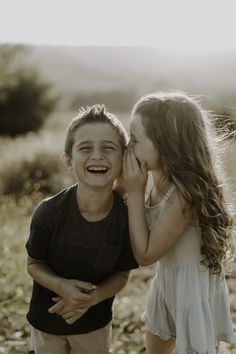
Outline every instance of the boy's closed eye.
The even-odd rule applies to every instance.
[[[91,148],[90,146],[82,146],[84,147],[80,147],[78,150],[80,151],[87,150]]]
[[[106,150],[113,150],[114,152],[115,148],[114,146],[103,146],[103,149]]]

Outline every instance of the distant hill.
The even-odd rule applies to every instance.
[[[150,47],[68,47],[46,46],[31,46],[32,56],[43,74],[48,80],[52,81],[65,98],[88,95],[92,97],[114,92],[132,99],[130,103],[131,107],[134,100],[142,94],[157,90],[183,90],[191,93],[207,95],[219,100],[223,104],[235,105],[236,93],[236,51],[200,53],[188,53],[155,49]]]

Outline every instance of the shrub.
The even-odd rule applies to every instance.
[[[30,195],[36,192],[40,193],[42,196],[49,195],[56,193],[70,184],[75,182],[75,178],[66,168],[62,160],[61,153],[62,149],[59,145],[62,140],[61,136],[51,133],[43,132],[39,135],[31,134],[23,138],[11,139],[1,139],[0,145],[4,146],[0,154],[0,195],[14,195],[15,199],[19,199],[25,195]]]
[[[35,66],[27,64],[28,57],[27,55],[28,51],[23,46],[16,46],[2,45],[0,48],[0,83],[0,134],[3,135],[15,136],[26,133],[30,131],[37,131],[43,124],[49,115],[54,109],[59,98],[52,91],[51,85],[47,82],[40,78],[40,75]],[[25,60],[21,60],[23,56]]]

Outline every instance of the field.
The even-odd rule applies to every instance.
[[[26,271],[26,260],[25,243],[27,238],[30,219],[34,207],[44,193],[40,189],[40,183],[44,185],[45,189],[49,194],[72,182],[72,178],[65,169],[59,155],[63,149],[63,142],[64,136],[63,131],[71,117],[70,113],[63,115],[55,114],[39,134],[31,134],[23,138],[12,139],[1,139],[0,144],[3,148],[0,152],[0,192],[4,190],[6,183],[14,195],[1,196],[0,205],[0,339],[0,354],[21,354],[26,353],[29,333],[29,326],[25,317],[29,302],[31,290],[31,280]],[[132,354],[145,353],[144,340],[144,327],[140,319],[145,306],[145,300],[149,283],[155,271],[154,265],[133,271],[128,285],[117,297],[114,307],[113,336],[113,354]],[[225,156],[225,164],[227,175],[231,178],[230,187],[230,193],[236,193],[235,182],[236,170],[235,143],[231,143]],[[231,277],[227,279],[230,291],[232,310],[232,318],[236,329],[236,272],[233,272]],[[29,178],[25,170],[35,166],[33,163],[36,155],[43,157],[42,161],[38,157],[37,162],[42,169],[46,164],[50,172],[50,177],[46,176],[42,178],[42,171],[37,167],[35,175]],[[220,354],[236,354],[236,346],[232,346],[222,343],[220,349]],[[127,116],[121,116],[127,127]]]

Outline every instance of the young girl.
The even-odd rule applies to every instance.
[[[232,220],[227,209],[222,188],[215,170],[216,162],[213,158],[212,150],[216,147],[211,145],[211,134],[207,115],[195,100],[184,94],[160,93],[143,96],[133,108],[130,124],[130,141],[123,160],[123,175],[127,192],[131,243],[137,262],[141,265],[148,265],[157,261],[157,273],[153,280],[149,291],[146,310],[143,317],[146,322],[146,345],[148,354],[185,354],[189,353],[208,354],[215,354],[219,341],[236,342],[236,337],[233,331],[230,313],[229,295],[224,275],[226,262],[231,249]],[[145,200],[145,188],[149,170],[153,180],[153,187],[149,189]]]
[[[127,206],[122,198],[113,188],[114,182],[121,172],[122,157],[126,142],[127,133],[118,118],[109,112],[101,105],[94,105],[80,110],[76,118],[72,120],[67,130],[64,159],[67,167],[73,171],[78,183],[67,188],[55,195],[42,201],[35,210],[32,218],[29,237],[26,245],[28,253],[28,271],[34,280],[31,300],[27,318],[32,327],[31,336],[31,350],[38,354],[108,354],[110,343],[110,331],[112,315],[112,306],[115,295],[126,285],[130,270],[137,267],[129,240]]]

